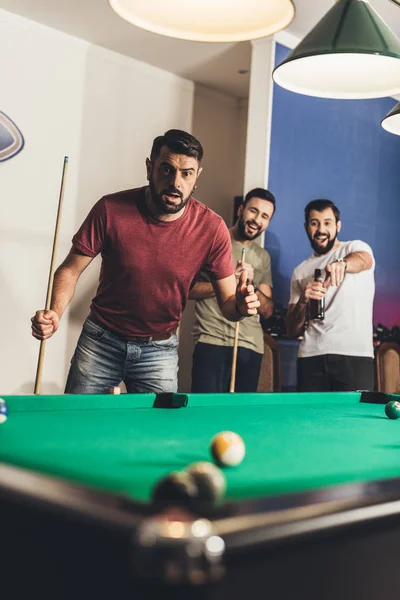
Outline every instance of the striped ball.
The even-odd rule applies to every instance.
[[[211,454],[214,460],[218,465],[225,466],[238,466],[243,460],[246,452],[244,441],[237,433],[230,431],[222,431],[212,438],[210,448]]]

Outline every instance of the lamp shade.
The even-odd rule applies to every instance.
[[[268,36],[288,26],[294,18],[295,10],[291,0],[151,0],[109,0],[111,8],[122,18],[134,25],[152,32],[170,37],[194,41],[213,42],[235,42],[249,40]]]
[[[366,0],[338,0],[325,16],[274,71],[273,78],[276,83],[287,89],[298,93],[326,98],[357,99],[375,98],[394,95],[400,93],[400,41]]]
[[[386,116],[381,123],[382,127],[389,132],[396,135],[400,135],[400,101]]]

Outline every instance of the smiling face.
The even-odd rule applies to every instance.
[[[338,243],[337,236],[341,228],[341,221],[336,222],[335,216],[331,208],[328,208],[322,211],[311,210],[308,222],[305,226],[311,245],[316,254],[321,255],[326,254],[332,250]]]
[[[246,204],[239,207],[238,212],[238,216],[237,229],[240,239],[252,241],[262,234],[268,227],[274,212],[274,205],[269,201],[256,197],[252,197]]]
[[[159,215],[175,215],[184,209],[185,206],[191,196],[197,180],[202,170],[199,166],[199,162],[196,158],[172,152],[167,146],[163,146],[153,163],[150,159],[146,159],[147,176],[149,183],[152,201]]]

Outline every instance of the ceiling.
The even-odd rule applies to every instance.
[[[169,71],[207,86],[241,98],[247,98],[248,94],[251,47],[251,42],[231,43],[202,43],[179,40],[153,34],[129,24],[116,15],[110,7],[107,0],[0,0],[0,8],[20,15],[98,45]],[[296,15],[294,21],[285,31],[302,38],[334,4],[333,0],[294,0]],[[388,0],[371,0],[370,4],[375,8],[396,34],[400,37],[400,8]],[[245,71],[244,75],[238,72]]]

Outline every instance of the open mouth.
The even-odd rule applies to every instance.
[[[181,196],[177,194],[171,193],[167,193],[169,194],[163,194],[164,200],[165,198],[168,202],[175,203],[181,200]]]
[[[255,225],[251,224],[247,224],[248,227],[251,233],[258,233],[259,229],[259,227]]]

